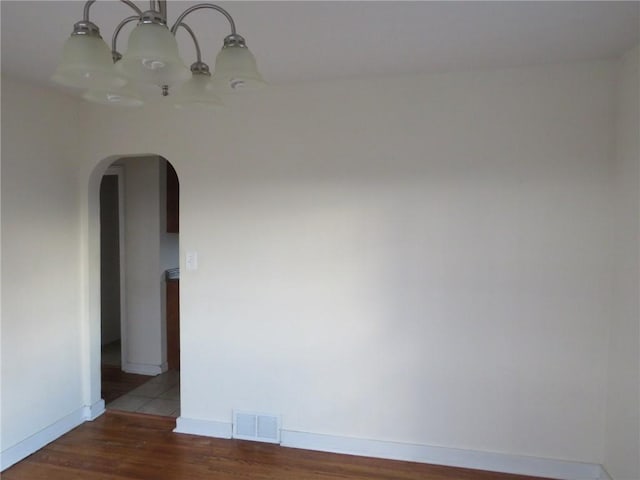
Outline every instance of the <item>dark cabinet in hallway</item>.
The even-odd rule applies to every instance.
[[[166,295],[167,349],[167,356],[168,368],[171,370],[180,370],[180,330],[179,307],[179,279],[167,279],[166,284]]]
[[[179,182],[176,171],[171,164],[167,161],[166,201],[167,233],[179,233]]]

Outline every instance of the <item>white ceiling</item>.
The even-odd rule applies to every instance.
[[[378,75],[520,66],[615,57],[640,42],[640,2],[539,2],[387,2],[343,1],[259,2],[229,1],[220,3],[235,19],[238,29],[257,58],[259,67],[268,83],[282,83]],[[14,1],[2,0],[1,5],[2,73],[47,85],[74,22],[81,19],[84,1]],[[215,12],[204,10],[190,14],[187,20],[200,39],[204,60],[213,67],[214,59],[228,30],[226,20]],[[104,38],[109,44],[115,25],[131,12],[123,3],[101,0],[92,5],[91,19],[100,26]],[[178,34],[182,55],[188,65],[195,59],[190,38],[181,29]],[[172,22],[183,9],[198,2],[169,1],[168,14]],[[123,31],[117,46],[122,53],[126,48],[126,34],[132,27],[131,23]],[[150,4],[146,1],[136,1],[143,10]]]

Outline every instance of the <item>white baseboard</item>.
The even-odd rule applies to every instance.
[[[425,445],[409,444],[335,436],[284,430],[281,433],[281,445],[287,447],[399,460],[515,474],[536,476],[567,480],[601,480],[601,465],[542,458],[431,446]]]
[[[142,375],[155,376],[161,374],[167,370],[167,364],[158,365],[144,364],[130,363],[128,362],[123,365],[122,370],[128,373],[138,374]]]
[[[232,425],[231,423],[197,419],[181,417],[176,418],[176,428],[172,431],[179,433],[198,435],[219,438],[228,439],[232,438]]]
[[[86,420],[85,409],[92,407],[82,407],[41,430],[33,435],[1,452],[0,453],[0,471],[4,471],[11,466],[30,455],[74,428],[81,424]]]
[[[281,430],[281,446],[328,452],[417,462],[524,475],[546,477],[564,480],[612,480],[601,465],[544,458],[531,457],[415,444],[410,444],[327,435],[286,430]],[[84,406],[24,440],[0,453],[0,472],[4,470],[86,421],[95,419],[104,412],[104,401],[101,400],[90,406]],[[232,437],[232,423],[180,417],[176,421],[174,432],[228,439]]]
[[[354,438],[285,430],[281,430],[281,446],[295,448],[336,453],[416,462],[515,474],[545,477],[563,480],[611,480],[600,464],[595,464],[534,457],[412,444]],[[228,439],[232,437],[232,423],[178,417],[174,432]]]
[[[92,421],[102,415],[105,411],[105,403],[103,399],[100,399],[99,401],[91,405],[85,406],[83,408],[83,417],[85,420]]]

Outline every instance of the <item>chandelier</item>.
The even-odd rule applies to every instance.
[[[257,69],[255,58],[246,46],[245,39],[236,32],[235,22],[229,13],[220,6],[210,3],[201,3],[188,8],[178,16],[174,24],[169,28],[167,21],[167,0],[150,0],[150,10],[143,11],[130,0],[119,0],[135,11],[134,15],[124,18],[115,28],[110,49],[102,38],[98,26],[90,20],[90,9],[95,0],[85,2],[83,19],[74,24],[73,31],[64,46],[61,60],[51,80],[65,86],[84,89],[83,98],[90,101],[113,106],[139,106],[144,103],[138,89],[142,84],[158,85],[163,96],[169,95],[169,90],[177,89],[174,103],[176,107],[215,107],[223,104],[216,93],[256,89],[266,84]],[[200,45],[194,32],[184,21],[189,14],[202,9],[213,10],[225,16],[230,25],[231,33],[224,38],[223,46],[216,58],[213,76],[208,65],[202,61]],[[195,47],[196,60],[188,69],[179,55],[175,33],[180,28],[185,29],[192,39]],[[138,22],[129,37],[126,52],[122,56],[116,49],[118,35],[124,26],[131,22]]]

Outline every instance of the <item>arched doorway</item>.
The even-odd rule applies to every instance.
[[[178,272],[179,260],[178,245],[179,191],[177,173],[167,160],[157,155],[138,155],[105,158],[94,170],[89,181],[89,321],[90,351],[88,356],[91,400],[99,396],[98,409],[103,398],[112,408],[164,415],[177,416],[179,409],[179,327]],[[111,234],[111,241],[104,231],[109,226],[118,230]],[[142,384],[152,379],[154,386],[144,388]],[[109,347],[109,357],[105,360],[105,347]],[[119,265],[113,265],[115,257]],[[167,374],[170,367],[175,371]]]

